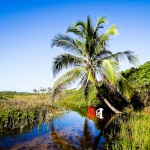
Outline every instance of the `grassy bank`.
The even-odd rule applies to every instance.
[[[49,107],[50,99],[50,95],[46,94],[23,94],[13,93],[13,96],[10,96],[10,92],[9,95],[7,92],[2,94],[4,95],[3,98],[5,95],[5,99],[0,100],[0,134],[4,135],[5,134],[9,134],[4,132],[7,131],[12,130],[16,130],[16,129],[21,131],[25,128],[36,123],[40,124],[46,117],[48,113],[50,118],[60,113],[61,111],[58,110],[53,108],[53,109]],[[10,130],[5,130],[8,129]]]
[[[138,101],[145,106],[150,106],[150,61],[147,62],[140,66],[136,68],[131,68],[127,70],[123,73],[123,75],[128,81],[132,87],[135,93],[135,97],[133,101],[134,103],[138,103],[136,102]]]
[[[146,150],[150,149],[150,118],[149,114],[147,114],[143,112],[133,112],[130,117],[124,120],[120,120],[120,130],[118,133],[117,132],[114,140],[113,135],[113,130],[112,132],[109,136],[108,143],[106,141],[105,148],[105,149],[110,150],[108,149],[117,150]]]
[[[87,115],[87,112],[88,106],[95,106],[100,103],[99,102],[99,101],[95,99],[95,92],[96,92],[95,90],[91,90],[90,94],[89,95],[89,99],[87,100],[84,99],[83,89],[78,90],[74,89],[75,90],[65,91],[67,92],[62,95],[60,99],[59,97],[57,101],[56,99],[55,106],[62,108],[65,108],[67,110],[72,110],[76,111],[82,115]]]

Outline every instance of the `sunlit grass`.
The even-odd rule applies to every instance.
[[[106,143],[105,145],[106,149],[119,150],[149,150],[150,148],[150,117],[149,115],[142,112],[133,112],[129,118],[127,120],[129,121],[125,121],[125,120],[121,122],[121,129],[118,134],[117,132],[117,137],[114,141],[110,133],[110,137],[109,141],[111,141],[111,145],[110,143]]]
[[[60,101],[58,101],[54,104],[59,107],[64,108],[67,110],[72,110],[76,111],[81,114],[85,116],[87,112],[88,105],[86,104],[84,100],[80,100],[74,101],[71,99],[64,99]]]
[[[11,130],[20,129],[21,132],[23,129],[24,128],[35,123],[36,121],[38,124],[42,123],[43,119],[45,119],[46,115],[53,117],[54,115],[58,114],[59,110],[52,108],[49,106],[50,102],[50,95],[48,94],[14,94],[13,97],[6,100],[1,100],[0,103],[0,134],[4,134],[6,128],[6,131]]]
[[[59,100],[56,100],[55,105],[56,106],[61,108],[65,108],[67,110],[72,110],[76,111],[81,114],[81,115],[86,116],[88,111],[87,110],[89,106],[95,106],[100,103],[99,102],[99,101],[94,98],[95,97],[94,92],[96,91],[92,91],[89,96],[89,99],[87,100],[84,99],[84,95],[82,91],[80,90],[76,90],[72,91],[67,91],[67,93],[62,96],[57,99]]]

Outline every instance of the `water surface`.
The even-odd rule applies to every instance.
[[[17,133],[12,135],[9,135],[4,137],[0,136],[0,149],[14,150],[19,149],[17,150],[24,149],[34,149],[38,150],[51,149],[58,150],[65,149],[63,150],[72,149],[100,149],[103,144],[105,140],[104,136],[103,136],[101,131],[94,121],[90,120],[86,117],[82,117],[81,115],[74,111],[70,111],[68,112],[64,112],[62,116],[57,117],[44,122],[40,125],[36,125],[32,128],[26,130],[21,133]],[[103,121],[106,122],[103,120],[99,120],[100,123],[103,127]]]

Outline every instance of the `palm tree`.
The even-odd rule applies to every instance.
[[[52,91],[51,87],[48,87],[47,89],[47,93],[51,93],[51,89]]]
[[[97,93],[97,97],[101,102],[103,104],[108,106],[112,110],[116,113],[122,113],[114,108],[104,96],[100,92],[100,88],[98,80],[100,76],[102,81],[109,89],[114,90],[123,95],[126,99],[130,97],[131,90],[129,90],[129,84],[127,87],[127,82],[121,75],[119,68],[119,61],[124,58],[128,58],[129,62],[135,64],[137,60],[137,58],[132,51],[128,51],[120,52],[113,54],[110,50],[106,49],[111,36],[117,35],[118,33],[117,26],[113,25],[104,33],[100,32],[99,30],[104,28],[104,26],[107,22],[105,17],[98,18],[96,26],[93,26],[89,15],[86,22],[79,21],[72,26],[68,27],[66,35],[60,34],[56,35],[52,42],[52,47],[56,46],[57,47],[61,47],[69,52],[62,54],[54,58],[53,65],[53,73],[54,77],[60,72],[64,69],[71,69],[59,78],[55,83],[52,90],[52,100],[60,91],[64,90],[77,81],[80,86],[84,87],[84,95],[86,100],[88,97],[89,87],[92,83],[96,89]],[[73,38],[67,34],[72,33],[78,38]],[[53,100],[52,103],[53,106]]]
[[[37,89],[33,89],[33,92],[36,93],[37,93]]]

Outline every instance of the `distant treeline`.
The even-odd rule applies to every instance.
[[[23,92],[9,91],[0,91],[0,100],[8,100],[6,99],[14,98],[14,94],[15,96],[16,94],[19,95],[25,95],[32,94],[27,92]]]

